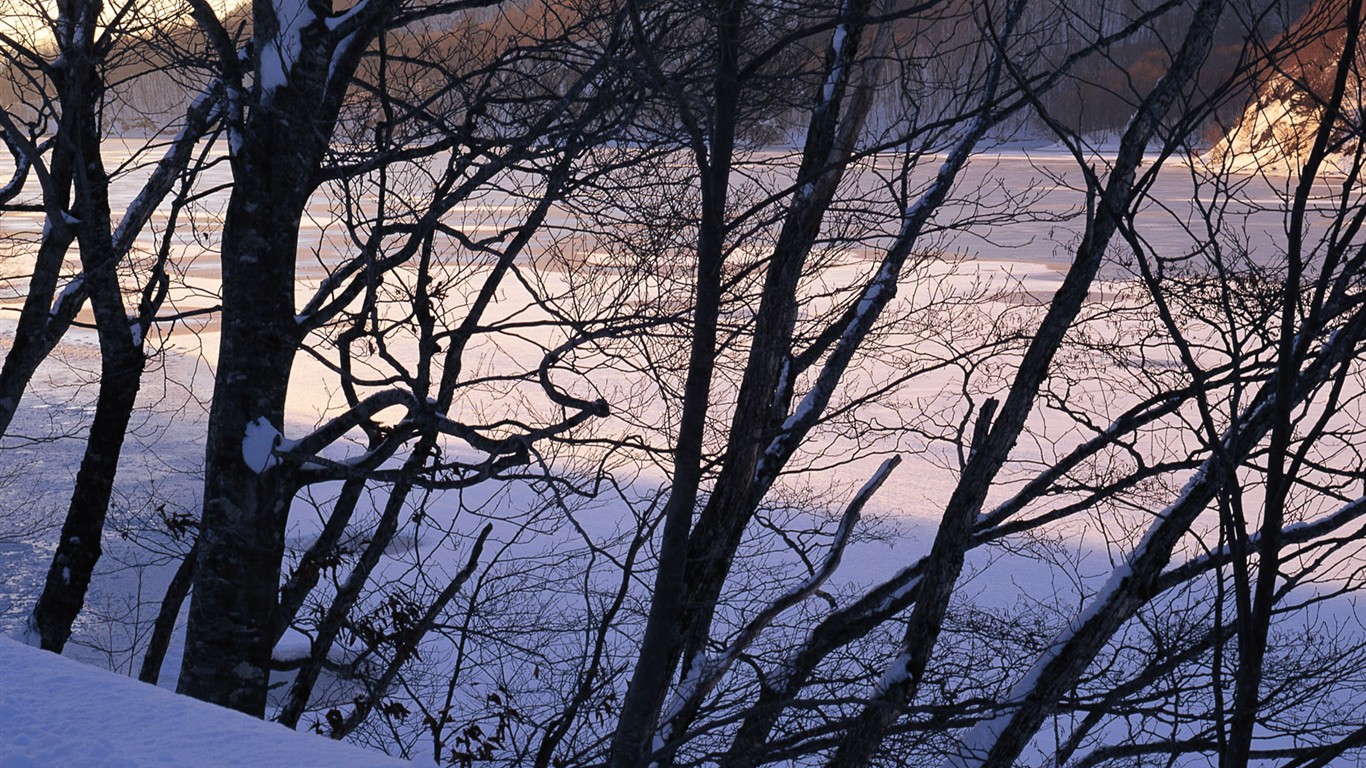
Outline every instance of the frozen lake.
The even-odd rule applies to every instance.
[[[1076,160],[1054,147],[986,152],[973,158],[938,217],[927,245],[956,264],[927,270],[914,279],[968,285],[982,280],[1000,287],[999,301],[1046,302],[1070,262],[1085,197]],[[199,438],[217,341],[213,315],[200,315],[166,326],[157,342],[167,350],[143,393],[147,409],[120,476],[120,488],[134,507],[162,494],[174,496],[176,509],[188,512],[195,508]],[[14,482],[5,493],[37,494],[39,507],[57,509],[73,473],[81,435],[92,408],[98,355],[92,332],[77,328],[42,371],[35,391],[27,398],[14,431],[24,439],[7,447],[17,474],[41,480]],[[1212,204],[1245,235],[1247,247],[1263,261],[1272,261],[1284,227],[1284,179],[1235,176],[1232,185],[1215,187],[1192,166],[1174,161],[1148,182],[1153,186],[1136,222],[1151,250],[1172,258],[1191,252]],[[226,158],[219,157],[195,184],[200,197],[183,215],[171,241],[173,284],[165,314],[211,308],[218,303],[217,246],[230,176]],[[298,298],[301,306],[351,246],[333,188],[324,187],[315,197],[301,230]],[[928,452],[911,459],[921,468],[897,472],[874,505],[896,516],[932,521],[952,481],[951,457]],[[30,251],[42,228],[41,213],[9,212],[0,217],[0,333],[8,333],[25,293]],[[852,211],[869,210],[869,229],[894,228],[899,157],[881,156],[862,161],[841,193]],[[334,410],[336,391],[323,364],[300,355],[293,379],[288,433],[306,430]],[[116,214],[132,203],[163,146],[130,139],[106,143],[107,167],[117,170],[111,201]],[[473,238],[517,221],[529,203],[495,189],[452,210],[446,221]],[[791,164],[782,152],[764,152],[737,170],[739,197],[790,186]],[[566,237],[589,263],[597,248],[572,211],[556,208],[527,258],[536,261],[536,248],[563,248]],[[538,346],[510,338],[476,351],[485,370],[525,365],[524,357],[540,354]],[[880,242],[875,233],[829,270],[830,280],[852,282],[867,271]],[[131,287],[161,243],[168,216],[164,204],[138,243],[135,264],[126,274]],[[1111,259],[1102,271],[1101,293],[1133,277],[1132,257],[1124,247],[1112,247]],[[505,292],[503,318],[534,312],[514,286]],[[939,161],[929,156],[910,177],[911,188],[929,178]],[[932,377],[914,384],[910,394],[933,396],[945,383]],[[872,465],[865,461],[845,470],[843,483],[859,482]],[[547,264],[541,278],[556,285],[564,265]],[[31,580],[29,568],[14,568],[12,579]],[[629,392],[632,382],[616,379],[605,384]],[[666,430],[664,411],[646,417]],[[473,286],[483,272],[476,268],[463,278]],[[833,438],[822,450],[840,451],[841,440]],[[663,480],[652,468],[645,476]],[[885,375],[870,368],[864,376]]]
[[[905,377],[892,394],[817,433],[801,461],[813,470],[774,492],[773,530],[821,526],[888,452],[907,458],[869,506],[869,522],[829,591],[840,598],[907,565],[926,551],[946,498],[955,485],[958,457],[942,437],[958,426],[962,370],[927,366],[954,344],[970,348],[972,332],[1028,330],[1070,264],[1085,199],[1076,160],[1052,148],[983,153],[965,169],[924,246],[925,256],[906,280],[898,309],[926,317],[888,331],[876,355],[854,367],[847,388],[856,395]],[[204,422],[217,340],[213,315],[199,315],[165,326],[121,470],[106,555],[77,635],[78,655],[130,672],[173,564],[187,542],[147,526],[197,512]],[[438,520],[391,550],[384,566],[392,575],[449,571],[458,541],[483,520],[496,520],[499,567],[483,574],[494,584],[535,568],[554,568],[598,546],[608,552],[666,482],[662,449],[678,414],[653,394],[666,386],[604,354],[571,384],[577,395],[602,394],[617,412],[594,427],[602,436],[640,435],[640,453],[603,466],[620,473],[623,491],[577,502],[559,518],[530,482],[431,496],[422,512]],[[4,446],[8,474],[0,478],[0,508],[25,511],[0,523],[0,631],[11,632],[31,605],[51,554],[52,525],[63,509],[92,409],[99,348],[91,330],[75,329],[43,368]],[[536,411],[518,383],[497,382],[501,373],[528,371],[563,334],[542,299],[566,295],[591,277],[600,286],[613,280],[613,255],[572,206],[556,208],[519,264],[528,280],[502,290],[488,321],[504,330],[470,346],[471,375],[487,378],[456,405],[493,421]],[[1136,509],[1107,520],[1064,523],[1035,539],[974,552],[961,593],[973,616],[1002,615],[1055,600],[1060,615],[1100,586],[1151,509]],[[1285,225],[1284,179],[1234,176],[1231,185],[1214,186],[1194,167],[1174,162],[1155,178],[1134,223],[1146,246],[1176,269],[1205,270],[1192,253],[1217,218],[1260,266],[1275,264]],[[877,156],[860,165],[844,189],[844,220],[865,228],[855,245],[841,249],[808,284],[830,292],[810,299],[804,319],[838,308],[838,293],[867,276],[898,217],[898,158]],[[221,161],[199,179],[200,196],[170,241],[174,280],[166,314],[215,307],[219,292],[217,251],[229,173]],[[301,307],[353,247],[334,189],[316,195],[300,237],[298,302]],[[1087,349],[1068,362],[1098,374],[1071,383],[1070,395],[1098,420],[1108,419],[1142,395],[1124,384],[1140,374],[1176,366],[1166,351],[1122,365]],[[25,254],[43,228],[39,214],[6,213],[0,223],[0,334],[10,335],[30,266]],[[285,436],[296,438],[336,411],[340,400],[326,347],[315,356],[301,355],[295,367]],[[1028,436],[1011,457],[1018,465],[988,500],[988,508],[1086,433],[1047,403],[1031,419]],[[471,239],[494,235],[521,219],[528,205],[513,181],[453,210],[445,222]],[[1105,308],[1135,300],[1133,256],[1117,239],[1096,290],[1088,330],[1125,333],[1142,308],[1116,320],[1103,317]],[[777,152],[758,154],[738,171],[738,196],[747,199],[790,188],[791,165]],[[158,151],[141,152],[132,140],[109,144],[109,161],[126,164],[113,196],[116,212],[130,204]],[[489,272],[479,257],[448,252],[452,307]],[[158,247],[167,218],[160,212],[125,276],[132,288]],[[306,547],[322,525],[312,509],[298,503],[288,541]],[[794,558],[782,552],[748,567],[742,578],[770,589],[768,566],[792,567]],[[1141,445],[1158,458],[1179,457],[1188,447],[1155,430]],[[546,613],[577,596],[571,583],[562,594],[509,594]],[[415,359],[416,349],[397,345],[375,366],[376,378]],[[648,279],[627,291],[618,309],[660,301]],[[588,466],[602,457],[587,445],[582,456],[565,447],[549,460]],[[999,387],[1014,359],[1007,351],[981,377]],[[922,185],[939,162],[928,157],[906,186]],[[360,516],[368,520],[384,499],[378,492]],[[323,508],[337,489],[326,485],[315,492]],[[1320,615],[1338,619],[1339,604],[1325,604]],[[660,263],[660,275],[678,271],[679,264]],[[174,681],[172,657],[162,683]],[[930,372],[909,378],[918,365]]]
[[[991,151],[977,155],[959,177],[952,196],[934,220],[942,230],[933,242],[941,251],[988,264],[990,270],[1009,264],[1013,271],[1066,268],[1079,235],[1074,222],[1086,204],[1078,161],[1055,147]],[[1274,244],[1283,233],[1289,182],[1283,178],[1236,175],[1214,182],[1181,160],[1169,160],[1163,172],[1145,181],[1152,186],[1135,222],[1155,252],[1173,257],[1190,251],[1195,237],[1205,237],[1207,219],[1217,215],[1246,233],[1248,249],[1262,261],[1275,260]],[[179,308],[210,305],[216,293],[216,244],[231,177],[226,157],[219,157],[201,176],[196,186],[197,200],[183,215],[170,247],[180,283],[173,299]],[[320,280],[350,246],[333,188],[324,187],[315,197],[301,230],[299,263],[301,291]],[[0,308],[16,306],[25,293],[26,252],[42,230],[42,213],[11,211],[0,217]],[[106,143],[106,166],[117,178],[111,189],[111,205],[116,217],[133,202],[165,145],[125,139]],[[894,189],[903,158],[879,156],[861,162],[844,186],[843,198],[868,211],[869,220],[884,218],[895,205]],[[454,209],[445,220],[473,238],[516,221],[529,203],[495,188]],[[736,171],[738,196],[749,187],[779,190],[791,184],[791,158],[779,152],[758,153]],[[560,206],[546,219],[544,239],[577,230],[571,216]],[[151,235],[164,229],[168,216],[164,204],[139,242],[140,257],[147,258],[159,244]],[[909,178],[912,186],[930,178],[939,158],[927,156]],[[1132,258],[1118,250],[1105,276],[1122,279]],[[12,174],[10,157],[0,158],[0,178]],[[1103,174],[1102,154],[1092,164]],[[592,251],[592,242],[579,246]]]

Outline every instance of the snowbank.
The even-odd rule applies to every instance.
[[[395,768],[415,765],[311,734],[301,733],[185,697],[0,637],[0,768],[49,768],[57,766],[81,766],[85,768],[140,768],[144,766],[174,766],[180,768],[232,766],[296,768],[324,765],[334,768]]]

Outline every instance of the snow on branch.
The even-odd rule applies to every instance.
[[[14,170],[11,178],[0,191],[0,205],[8,204],[12,200],[21,192],[33,163],[31,158],[21,147],[17,142],[9,140],[7,131],[0,130],[0,136],[4,136],[4,142],[13,160]]]
[[[834,345],[809,390],[772,439],[756,469],[756,479],[763,483],[771,481],[827,407],[853,358],[884,309],[895,296],[899,277],[933,211],[943,202],[959,172],[992,122],[989,113],[983,112],[974,122],[970,130],[958,141],[941,166],[935,179],[918,200],[907,210],[898,236],[886,252],[876,273],[863,288],[858,301],[830,330],[838,333],[830,340]],[[798,369],[809,367],[824,345],[819,343],[800,358]]]
[[[1275,397],[1275,382],[1267,382],[1221,437],[1221,450],[1213,452],[1191,476],[1176,498],[1160,512],[1124,563],[1115,569],[1101,590],[1054,640],[1010,691],[998,716],[980,722],[965,736],[960,753],[946,761],[946,768],[971,768],[1009,764],[1055,705],[1113,636],[1149,599],[1158,587],[1176,544],[1227,481],[1226,461],[1243,462],[1271,428]],[[1359,340],[1366,334],[1366,309],[1359,309],[1342,327],[1328,335],[1311,364],[1301,373],[1292,397],[1301,403],[1341,365],[1350,360]],[[1330,519],[1360,515],[1359,505],[1354,501]],[[1297,535],[1307,535],[1314,527],[1286,529]]]
[[[78,311],[79,306],[84,303],[88,293],[84,272],[72,278],[63,288],[56,298],[50,311],[50,317],[54,319],[60,319],[70,316],[74,316]]]
[[[1285,526],[1280,532],[1282,544],[1309,545],[1322,537],[1338,531],[1350,523],[1366,516],[1366,495],[1346,503],[1331,514],[1315,520],[1309,520]],[[1227,563],[1233,556],[1232,547],[1224,545],[1190,560],[1163,573],[1159,579],[1157,589],[1161,591],[1185,582],[1197,575]],[[1249,535],[1246,546],[1250,552],[1260,552],[1263,544],[1263,534],[1259,531]]]
[[[278,429],[264,417],[259,417],[247,425],[242,439],[241,452],[244,463],[256,474],[261,474],[280,463],[277,453],[279,449],[288,450],[290,446]]]

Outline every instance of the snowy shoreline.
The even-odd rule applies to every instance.
[[[145,766],[242,766],[246,768],[297,768],[322,764],[339,768],[391,768],[435,765],[429,760],[408,762],[316,735],[292,731],[282,726],[208,704],[0,637],[0,765],[4,768],[48,768],[60,765],[87,768],[141,768]]]

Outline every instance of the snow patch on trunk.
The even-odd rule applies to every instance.
[[[273,0],[278,27],[277,34],[262,45],[259,62],[259,83],[264,93],[269,93],[286,84],[288,75],[302,50],[302,30],[317,19],[305,0]]]
[[[276,454],[277,450],[288,450],[294,442],[287,440],[265,417],[259,417],[247,425],[242,442],[242,455],[244,463],[255,473],[260,474],[280,463],[280,459]]]

